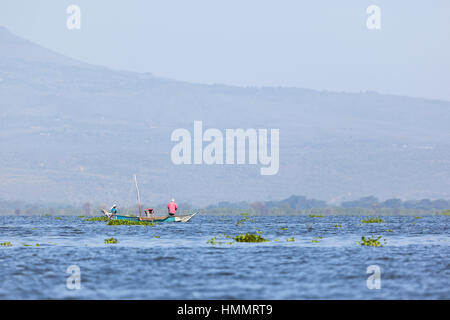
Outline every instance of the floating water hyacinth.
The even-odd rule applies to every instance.
[[[110,239],[105,239],[105,244],[115,244],[119,241],[117,239],[113,238],[108,238]]]
[[[244,217],[243,219],[239,220],[236,224],[236,225],[240,225],[243,224],[243,223],[248,221],[249,222],[255,222],[255,220],[250,220],[250,218],[248,217]]]
[[[287,241],[290,242],[294,242],[295,240],[295,238],[291,237],[293,238],[288,238]]]
[[[232,237],[225,234],[224,235],[220,234],[216,237],[214,237],[206,242],[209,244],[218,245],[220,245],[224,243],[222,241],[218,241],[217,242],[218,238],[222,240],[223,239],[232,239]],[[226,242],[226,244],[232,244],[232,242]]]
[[[365,219],[361,220],[361,223],[383,223],[384,221],[380,218],[367,218],[369,219]]]
[[[369,246],[380,247],[384,246],[380,243],[381,236],[376,237],[378,238],[370,237],[366,238],[363,236],[362,235],[361,241],[357,243],[363,246]],[[386,244],[386,241],[385,242]]]
[[[219,241],[217,241],[217,239],[218,238],[214,237],[206,242],[209,244],[213,244],[212,245],[220,244],[219,245],[223,243]]]
[[[234,240],[237,242],[265,242],[270,241],[262,237],[258,234],[253,234],[245,233],[247,234],[242,234],[235,237]]]
[[[107,217],[94,217],[92,218],[88,218],[84,220],[86,221],[102,221],[106,222],[108,220]]]
[[[334,227],[337,228],[341,228],[344,227],[340,224],[335,224]]]
[[[12,246],[11,242],[3,242],[5,243],[0,243],[0,246],[3,246],[7,247]]]
[[[310,214],[309,217],[312,218],[322,218],[325,216],[321,215]]]
[[[107,224],[108,225],[138,225],[151,226],[155,226],[156,224],[157,223],[146,221],[140,221],[122,220],[109,220]]]
[[[324,238],[320,236],[315,238],[311,241],[314,243],[319,243],[319,240]]]

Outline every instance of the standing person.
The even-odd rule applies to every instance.
[[[111,207],[110,212],[112,214],[117,214],[117,205],[115,204]]]
[[[171,199],[170,203],[168,205],[168,212],[170,216],[174,216],[178,208],[177,204],[175,203],[174,199]]]

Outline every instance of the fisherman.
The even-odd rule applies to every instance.
[[[117,205],[115,204],[111,207],[110,212],[112,214],[117,214]]]
[[[154,209],[150,208],[147,208],[145,211],[146,217],[150,217],[154,212]]]
[[[170,216],[174,216],[178,208],[177,204],[176,204],[174,199],[171,199],[170,203],[168,205],[168,212]]]

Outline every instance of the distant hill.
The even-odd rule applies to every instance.
[[[307,197],[335,202],[347,201],[371,194],[380,198],[423,199],[450,198],[450,102],[379,94],[374,92],[350,93],[323,92],[305,89],[265,87],[261,88],[195,84],[166,79],[149,74],[112,70],[79,62],[46,49],[14,35],[4,28],[0,28],[0,200],[12,200],[78,203],[90,202],[135,202],[132,174],[137,174],[142,196],[146,203],[162,203],[174,196],[179,201],[201,206],[225,200],[235,202],[259,199],[265,201],[287,198],[292,194],[303,194]],[[175,143],[170,141],[170,135],[177,127],[192,130],[193,120],[202,120],[205,128],[231,129],[240,128],[280,128],[280,170],[276,176],[260,176],[259,166],[243,165],[225,166],[173,165],[170,159],[170,151]]]

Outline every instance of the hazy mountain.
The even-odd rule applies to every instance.
[[[137,173],[142,195],[146,202],[161,203],[173,196],[179,201],[202,205],[223,200],[277,200],[297,193],[318,199],[341,201],[372,194],[382,198],[450,198],[450,102],[386,95],[370,92],[354,94],[327,92],[293,88],[244,88],[220,85],[193,84],[161,78],[148,74],[112,70],[83,63],[63,56],[13,35],[4,28],[0,28],[0,199],[9,200],[75,202],[132,202],[135,198],[131,174]],[[175,144],[169,140],[172,130],[185,128],[193,132],[193,120],[202,120],[205,128],[231,129],[240,128],[280,128],[280,170],[276,176],[260,176],[259,165],[173,165],[170,159],[170,151]]]

